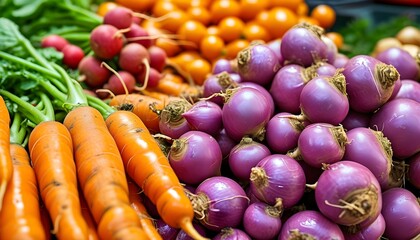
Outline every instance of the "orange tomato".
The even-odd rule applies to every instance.
[[[153,5],[155,4],[155,0],[140,0],[142,1],[136,0],[115,0],[116,3],[131,9],[138,12],[146,12],[152,9]]]
[[[191,2],[188,0],[166,0],[172,2],[174,4],[178,7],[183,10],[185,10],[189,7],[190,7]]]
[[[185,71],[187,67],[188,64],[194,60],[201,58],[200,54],[196,51],[184,51],[175,56],[170,58],[169,61],[169,62],[174,64],[180,68]]]
[[[268,5],[268,0],[240,0],[239,3],[240,8],[240,12],[239,14],[240,18],[244,20],[244,21],[248,21],[255,18],[259,12],[260,12],[266,9]]]
[[[230,60],[233,59],[235,59],[239,51],[240,51],[246,47],[249,46],[250,42],[248,40],[244,39],[237,39],[227,44],[225,47],[224,53],[226,58]]]
[[[319,21],[314,18],[313,18],[309,16],[299,16],[298,19],[298,23],[300,23],[305,22],[310,24],[319,26]]]
[[[267,19],[269,23],[266,27],[271,36],[275,38],[281,38],[287,30],[288,30],[296,24],[298,23],[298,19],[295,13],[291,10],[287,8],[283,7],[275,7],[270,10],[268,14],[268,19]]]
[[[189,15],[185,12],[181,10],[175,10],[170,13],[170,17],[166,18],[160,22],[163,29],[176,33],[182,24],[189,20]]]
[[[152,9],[152,12],[153,16],[158,17],[160,17],[169,13],[176,10],[179,10],[179,8],[173,3],[169,1],[165,0],[160,0],[156,2]]]
[[[207,34],[210,35],[217,35],[218,37],[219,33],[219,30],[217,26],[215,25],[210,25],[212,26],[208,26],[207,29]]]
[[[248,22],[245,26],[242,34],[244,38],[251,42],[255,40],[261,40],[265,42],[267,42],[271,40],[271,37],[267,30],[256,22]]]
[[[174,56],[177,54],[182,50],[180,46],[175,40],[164,38],[158,38],[155,43],[155,45],[163,49],[169,58],[170,57]]]
[[[219,36],[226,42],[230,42],[236,39],[240,38],[245,25],[243,21],[239,18],[237,17],[225,17],[219,22],[218,26],[219,32]]]
[[[210,61],[214,60],[218,58],[222,55],[225,45],[223,39],[218,36],[214,35],[208,35],[202,39],[200,46],[200,52],[203,57]]]
[[[197,85],[202,85],[208,76],[211,72],[211,68],[212,68],[211,64],[206,60],[202,58],[191,61],[187,66],[187,67],[186,71],[192,79]]]
[[[207,35],[207,29],[205,25],[200,22],[193,20],[188,20],[181,25],[177,32],[178,37],[179,36],[180,40],[183,40],[192,43],[192,45],[185,45],[184,47],[187,49],[198,49],[201,41],[204,36]]]
[[[187,13],[190,17],[190,19],[198,21],[207,26],[210,22],[211,18],[211,16],[209,12],[205,7],[199,6],[194,6],[187,9]]]
[[[120,5],[114,2],[103,2],[101,3],[100,3],[97,9],[96,13],[100,16],[105,16],[106,13],[111,10],[119,6]]]
[[[239,16],[240,11],[240,7],[238,2],[234,0],[217,0],[213,2],[212,2],[210,6],[210,9],[211,21],[216,24],[222,19],[226,17],[230,17],[235,16],[235,17]]]
[[[325,36],[332,40],[337,47],[338,48],[342,48],[344,43],[344,39],[342,35],[340,33],[336,32],[328,32],[324,35],[327,35]]]
[[[258,13],[254,20],[261,26],[267,29],[270,24],[269,21],[269,11],[267,10],[265,10]]]
[[[299,16],[307,16],[309,12],[309,6],[304,2],[303,2],[299,4],[297,8],[296,13]]]
[[[296,12],[298,8],[299,4],[300,4],[305,1],[303,0],[270,0],[270,6],[271,8],[276,7],[284,7],[289,9],[293,11],[294,12]]]
[[[201,7],[208,8],[212,0],[191,0],[190,2],[190,6],[193,7],[197,7],[197,6]]]
[[[327,29],[333,26],[336,20],[336,15],[335,11],[331,6],[323,4],[320,4],[315,7],[311,12],[310,16],[315,19],[318,20],[320,26]]]

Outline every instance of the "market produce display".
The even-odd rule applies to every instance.
[[[324,4],[311,7],[303,0],[220,0],[70,1],[39,0],[30,2],[8,1],[0,3],[0,181],[0,239],[262,239],[367,239],[412,240],[420,238],[420,60],[420,32],[418,24],[400,19],[389,22],[389,35],[367,35],[360,20],[351,23],[340,31],[332,31],[337,17],[334,7]],[[367,41],[363,48],[359,41]]]

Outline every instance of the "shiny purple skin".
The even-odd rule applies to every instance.
[[[175,239],[176,240],[194,240],[194,238],[190,237],[186,232],[181,229],[178,233]],[[198,223],[194,222],[193,221],[193,226],[200,235],[205,237],[206,235],[206,231],[205,227]]]
[[[160,118],[159,125],[159,129],[161,133],[171,138],[176,139],[180,137],[183,134],[191,130],[190,126],[186,120],[185,118],[175,124],[174,123],[163,120],[163,118]]]
[[[191,108],[186,111],[182,115],[186,120],[190,126],[190,129],[204,132],[209,134],[215,137],[219,134],[222,128],[222,112],[221,107],[217,104],[211,101],[207,100],[201,100],[194,103]]]
[[[315,190],[315,199],[318,207],[321,213],[335,223],[346,226],[358,225],[364,227],[374,222],[381,212],[382,204],[381,188],[376,178],[368,168],[356,162],[344,160],[339,161],[339,162],[329,165],[319,178]],[[339,200],[345,200],[350,193],[368,189],[371,194],[371,201],[368,203],[371,207],[368,213],[358,218],[344,216],[339,217],[343,210],[341,207],[337,207],[332,205],[342,205]]]
[[[377,136],[375,135],[376,131],[372,129],[368,128],[361,127],[359,128],[355,128],[347,132],[348,143],[346,144],[345,149],[344,159],[356,162],[361,164],[368,168],[374,175],[377,179],[380,184],[382,190],[390,188],[392,183],[391,182],[390,176],[392,160],[392,154],[387,155],[386,151]]]
[[[208,98],[210,98],[208,100],[216,103],[220,105],[220,106],[223,105],[224,101],[222,96],[214,96],[214,94],[220,93],[224,93],[228,87],[229,87],[235,82],[234,80],[228,72],[222,72],[218,74],[209,75],[211,76],[207,77],[203,84],[203,97]]]
[[[169,152],[168,159],[172,168],[178,177],[182,182],[187,184],[196,185],[200,183],[204,180],[210,177],[220,175],[222,160],[222,154],[219,146],[216,140],[209,134],[199,131],[189,131],[174,141]]]
[[[317,72],[318,76],[327,76],[332,77],[336,72],[337,68],[331,64],[327,63],[322,63],[316,70],[316,74]]]
[[[326,59],[328,63],[334,63],[336,55],[337,55],[338,51],[338,49],[335,43],[329,38],[322,34],[321,39],[327,46],[327,57]]]
[[[360,127],[369,127],[371,115],[370,113],[363,113],[357,112],[351,109],[349,109],[349,111],[345,118],[340,124],[348,131],[355,128]]]
[[[255,239],[264,240],[264,239],[269,240],[274,239],[280,233],[282,222],[280,217],[280,213],[277,215],[270,214],[270,210],[272,212],[274,211],[268,209],[273,207],[263,202],[256,202],[258,203],[253,203],[249,205],[244,214],[243,222],[243,226],[246,233]]]
[[[300,97],[300,104],[302,112],[311,123],[328,123],[333,125],[337,125],[344,120],[349,110],[349,102],[347,96],[341,92],[324,76],[316,77],[307,83],[302,89]]]
[[[216,141],[217,141],[222,152],[223,159],[227,159],[227,158],[229,155],[231,150],[237,143],[237,142],[230,138],[227,134],[224,128],[220,131],[220,132],[218,136],[215,137]]]
[[[368,112],[372,112],[376,110],[389,100],[393,92],[394,86],[391,86],[385,89],[381,85],[374,73],[377,65],[382,62],[373,57],[365,55],[358,55],[349,59],[342,72],[346,80],[346,90],[348,95],[350,107],[355,111],[367,113]]]
[[[347,56],[341,53],[337,53],[334,62],[331,64],[334,66],[338,69],[339,68],[343,68],[348,61],[350,59]]]
[[[408,52],[403,49],[399,47],[391,47],[377,54],[376,58],[384,63],[393,65],[398,71],[401,79],[411,79],[415,80],[418,79],[420,72],[420,68],[418,64],[414,58]]]
[[[222,110],[222,121],[227,134],[235,141],[240,141],[244,136],[257,137],[263,133],[266,125],[271,118],[272,106],[270,102],[262,92],[256,89],[248,87],[241,87],[234,90],[234,92],[224,104]]]
[[[267,204],[274,205],[277,198],[281,198],[284,208],[289,208],[297,204],[302,197],[306,187],[306,181],[304,172],[301,166],[297,162],[296,160],[286,155],[278,154],[273,154],[262,159],[252,171],[250,179],[250,185],[252,193],[259,199]],[[262,176],[258,175],[258,178],[253,178],[253,173],[260,172],[266,173]],[[260,184],[260,181],[264,179],[268,181],[268,185]]]
[[[293,63],[298,64],[305,67],[309,67],[317,61],[327,59],[328,57],[328,47],[322,39],[315,33],[303,27],[295,27],[290,29],[286,32],[282,38],[281,47],[281,53],[286,63]]]
[[[391,97],[387,100],[389,101],[395,98],[395,97],[400,89],[402,85],[401,79],[399,79],[395,82],[394,87],[394,88],[392,92]]]
[[[309,125],[303,129],[298,139],[298,148],[301,156],[306,163],[311,166],[319,168],[322,167],[322,164],[331,164],[339,161],[343,158],[345,150],[345,146],[340,144],[337,139],[332,130],[341,128],[341,126],[335,126],[330,124],[324,123],[315,123]],[[342,129],[342,134],[345,131]]]
[[[420,143],[419,139],[420,133],[420,103],[410,99],[395,99],[388,102],[376,112],[372,116],[370,126],[373,129],[382,131],[387,138],[391,141],[394,157],[402,159],[412,156],[420,151]]]
[[[293,118],[295,115],[285,112],[281,112],[273,116],[269,121],[266,128],[266,133],[265,138],[269,147],[273,152],[282,154],[286,154],[290,150],[294,149],[297,145],[299,136],[301,132],[304,127],[304,124],[301,124],[300,121]]]
[[[281,39],[276,39],[267,43],[266,46],[270,48],[275,54],[277,57],[279,61],[280,66],[284,66],[284,59],[282,55],[281,54]]]
[[[420,82],[414,81],[415,80],[404,79],[406,80],[401,80],[401,85],[400,89],[396,92],[394,99],[397,98],[408,98],[416,101],[420,103]]]
[[[269,48],[265,45],[261,44],[255,44],[257,45],[252,45],[240,51],[236,57],[237,61],[237,72],[241,77],[242,81],[247,82],[253,82],[263,86],[266,86],[270,84],[274,76],[280,67],[279,63],[278,58],[274,52]]]
[[[250,174],[251,172],[251,168],[256,166],[259,161],[265,157],[270,155],[271,153],[267,146],[259,142],[254,141],[249,138],[245,138],[231,150],[228,160],[229,166],[233,174],[240,180],[245,181],[249,181]]]
[[[227,177],[221,176],[214,177],[211,177],[200,183],[196,190],[196,194],[199,196],[205,195],[209,201],[209,205],[207,211],[205,211],[205,218],[200,221],[207,228],[214,231],[219,231],[224,228],[228,227],[232,227],[234,228],[240,226],[245,211],[249,204],[249,200],[243,188],[235,181]]]
[[[212,74],[218,74],[225,71],[225,72],[230,73],[234,73],[234,70],[233,70],[231,61],[227,59],[223,58],[216,60],[212,68]]]
[[[417,236],[420,232],[420,206],[416,197],[413,193],[406,189],[402,188],[392,188],[382,193],[383,203],[382,211],[381,212],[385,220],[386,224],[385,232],[383,236],[389,239],[396,239],[407,240],[412,239]]]
[[[275,105],[280,112],[288,112],[294,114],[300,114],[300,95],[303,88],[306,83],[309,79],[305,79],[303,75],[304,67],[296,64],[290,64],[283,67],[278,71],[274,77],[269,91],[274,101]]]
[[[216,236],[211,239],[213,240],[251,240],[250,236],[243,231],[243,230],[236,228],[224,228],[226,229],[222,229]]]
[[[314,210],[304,210],[294,214],[284,222],[282,229],[279,235],[278,240],[287,240],[291,239],[291,234],[294,230],[298,230],[302,234],[307,234],[313,237],[313,239],[326,239],[343,240],[345,239],[341,230],[337,224],[331,221],[319,212]]]
[[[420,189],[420,152],[409,159],[408,163],[409,167],[408,172],[408,179],[409,181],[415,188]]]
[[[376,239],[380,239],[383,234],[385,230],[386,224],[382,214],[380,214],[375,221],[371,224],[365,227],[364,227],[357,232],[352,234],[348,233],[344,230],[343,232],[346,240],[359,240]]]
[[[248,87],[253,88],[260,91],[266,98],[270,105],[270,114],[273,115],[275,110],[275,106],[274,101],[271,95],[267,89],[256,83],[250,82],[241,82],[237,85],[240,87]]]
[[[157,231],[162,238],[162,239],[169,240],[175,240],[180,230],[176,228],[174,228],[165,223],[162,219],[157,219],[155,222]]]

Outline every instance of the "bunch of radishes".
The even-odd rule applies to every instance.
[[[92,30],[90,37],[90,46],[93,54],[84,55],[79,47],[78,56],[73,48],[78,46],[69,45],[66,40],[58,36],[54,36],[57,42],[58,50],[62,49],[64,56],[63,63],[69,67],[78,69],[81,80],[85,83],[87,88],[94,90],[99,89],[106,89],[116,95],[120,94],[136,92],[138,85],[151,87],[155,86],[162,76],[162,71],[166,63],[166,54],[164,50],[154,45],[153,37],[138,23],[141,21],[132,10],[124,7],[118,7],[111,10],[104,16],[103,23]],[[68,50],[69,47],[61,48],[62,45],[73,46]],[[51,46],[55,44],[49,43],[42,46]],[[42,40],[46,41],[51,35]]]

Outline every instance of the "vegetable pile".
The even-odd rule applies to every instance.
[[[302,0],[282,6],[282,1],[219,0],[215,1],[133,1],[121,0],[99,4],[96,14],[71,1],[60,3],[56,9],[70,10],[69,19],[78,18],[83,24],[74,28],[53,26],[39,35],[30,34],[41,21],[21,27],[23,20],[31,19],[53,0],[44,0],[31,5],[34,12],[8,9],[0,20],[0,178],[0,238],[9,239],[277,239],[416,239],[420,237],[420,124],[420,69],[418,55],[396,46],[365,54],[345,55],[340,51],[348,47],[340,41],[338,33],[327,32],[335,20],[335,15],[322,15],[331,8],[321,4],[309,14]],[[280,12],[286,13],[288,25],[275,29],[253,20],[262,20],[264,12],[274,25],[280,24]],[[267,35],[240,38],[248,26],[266,27]],[[247,41],[230,56],[226,47],[236,41]],[[243,31],[237,34],[227,27],[230,20],[243,25]],[[223,47],[210,46],[198,47],[218,38]],[[61,19],[54,13],[44,14],[40,19]],[[217,26],[218,34],[206,33]],[[252,7],[263,7],[258,11],[247,11]],[[172,53],[167,43],[177,47]],[[413,45],[419,44],[398,35]]]

